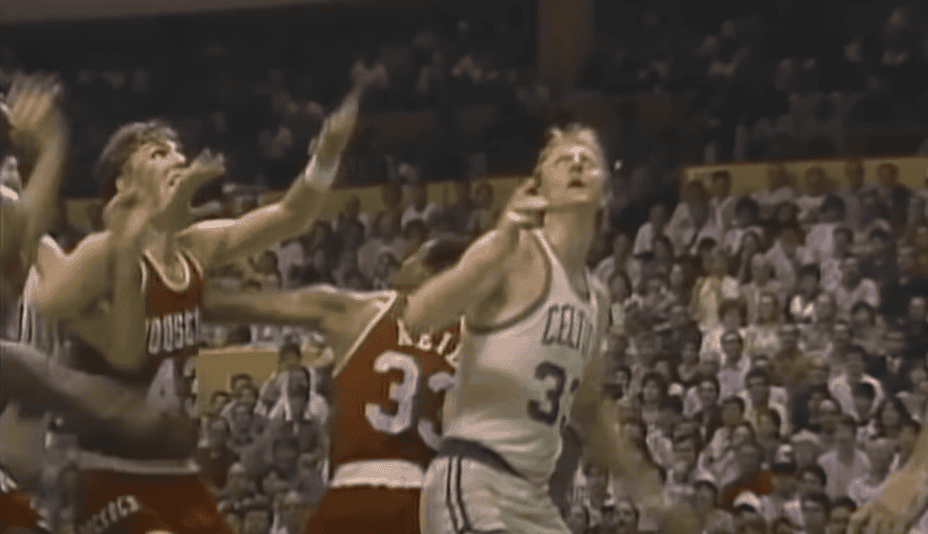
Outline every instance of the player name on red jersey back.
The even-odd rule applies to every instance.
[[[333,409],[331,468],[334,472],[339,466],[352,462],[371,460],[405,460],[426,468],[440,445],[441,427],[440,419],[445,394],[454,384],[454,369],[448,358],[456,351],[460,337],[460,323],[431,334],[416,334],[408,331],[404,324],[391,315],[385,315],[377,321],[335,378]]]

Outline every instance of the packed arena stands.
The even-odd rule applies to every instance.
[[[334,7],[288,8],[256,12],[188,15],[114,22],[48,23],[14,26],[0,52],[0,88],[18,70],[56,70],[66,85],[66,110],[74,136],[64,191],[72,198],[93,197],[92,166],[108,135],[125,121],[162,115],[178,126],[194,153],[205,145],[228,154],[228,177],[200,197],[201,218],[241,215],[296,176],[323,119],[354,81],[367,80],[360,130],[350,146],[329,214],[302,237],[209,274],[215,287],[264,290],[326,284],[358,290],[386,289],[400,263],[430,237],[452,233],[475,238],[492,227],[515,177],[530,175],[546,127],[609,113],[601,133],[614,166],[599,240],[588,265],[611,291],[608,386],[619,401],[622,427],[637,438],[644,456],[662,468],[667,499],[690,502],[705,519],[704,532],[844,533],[851,513],[875,497],[887,475],[905,465],[923,424],[928,391],[928,162],[914,155],[928,153],[928,14],[921,3],[772,2],[763,14],[734,2],[626,2],[596,1],[594,51],[583,64],[576,89],[562,95],[543,84],[537,72],[536,2],[525,0],[446,9],[427,2],[397,9],[374,3],[366,15]],[[298,534],[325,487],[329,380],[333,355],[322,330],[269,325],[213,324],[202,341],[199,378],[202,437],[198,460],[229,524],[242,534]],[[622,481],[583,461],[552,490],[573,532],[654,532],[656,522],[625,497]],[[57,533],[74,532],[69,494],[79,453],[67,434],[51,433],[41,466],[23,479]],[[66,249],[99,224],[100,204],[69,200],[53,233]],[[0,170],[0,184],[15,188],[20,170],[10,158]],[[564,448],[581,447],[570,426]],[[7,336],[17,336],[10,315]]]

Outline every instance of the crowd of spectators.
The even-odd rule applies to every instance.
[[[681,155],[692,162],[791,157],[827,157],[845,154],[865,155],[896,150],[915,152],[925,137],[923,125],[928,111],[926,65],[928,42],[924,5],[916,2],[905,4],[863,2],[850,6],[839,3],[815,0],[808,2],[782,2],[749,7],[732,5],[727,10],[713,10],[707,6],[662,2],[640,10],[619,4],[609,6],[609,16],[601,17],[596,51],[582,71],[581,86],[605,94],[657,93],[672,96],[684,103],[686,117],[680,131],[695,134],[697,141]],[[631,28],[615,20],[632,19],[637,23]],[[626,147],[633,152],[641,147]]]
[[[844,533],[850,513],[873,498],[888,475],[905,464],[923,424],[928,388],[926,356],[928,337],[928,230],[924,214],[926,189],[913,190],[898,184],[898,170],[892,163],[878,166],[876,176],[867,176],[859,160],[847,161],[845,185],[827,179],[819,166],[807,168],[805,189],[779,164],[769,166],[767,187],[747,197],[731,196],[728,171],[714,172],[709,183],[694,181],[686,184],[679,205],[652,204],[648,220],[633,233],[617,227],[607,256],[592,259],[596,275],[609,285],[614,300],[608,346],[614,368],[607,379],[620,405],[622,428],[640,441],[644,457],[664,470],[666,499],[694,504],[706,520],[705,532]],[[648,531],[655,526],[645,515],[634,529],[629,523],[634,505],[624,499],[620,481],[611,480],[591,465],[577,474],[570,517],[616,532]]]

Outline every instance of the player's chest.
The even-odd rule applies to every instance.
[[[181,351],[192,350],[197,347],[201,338],[202,325],[200,308],[198,302],[193,301],[168,308],[162,312],[155,311],[147,315],[145,323],[146,335],[146,351],[151,356],[168,356]]]

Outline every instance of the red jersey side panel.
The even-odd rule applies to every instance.
[[[426,468],[434,456],[441,437],[440,417],[445,393],[453,384],[454,369],[446,359],[457,347],[460,336],[460,323],[433,334],[418,335],[409,332],[403,324],[390,314],[384,314],[373,324],[334,379],[331,466],[332,472],[345,463],[372,460],[404,460]]]
[[[32,507],[30,498],[23,492],[19,490],[13,480],[0,468],[0,532],[4,532],[8,529],[18,527],[39,533],[51,531]]]
[[[146,293],[146,341],[147,365],[142,373],[130,376],[114,368],[95,350],[83,343],[76,343],[75,366],[89,373],[114,377],[127,384],[147,390],[147,398],[153,405],[166,409],[186,410],[190,413],[195,404],[192,391],[194,387],[196,358],[201,328],[200,310],[204,289],[202,274],[192,259],[182,254],[180,260],[184,270],[184,286],[173,287],[165,280],[153,263],[146,257],[142,260],[143,282]],[[141,454],[111,439],[92,436],[81,436],[81,446],[86,450],[123,458],[136,458]]]

